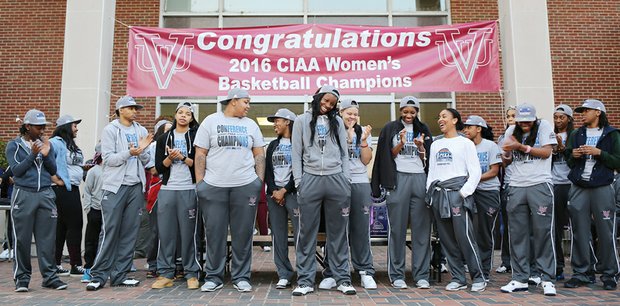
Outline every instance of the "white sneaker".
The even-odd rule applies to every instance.
[[[96,281],[92,281],[87,284],[86,289],[88,291],[94,291],[98,290],[102,287],[100,282]]]
[[[262,248],[263,252],[271,252],[271,247],[269,246],[263,246]]]
[[[467,289],[467,285],[456,282],[450,282],[447,286],[446,284],[445,290],[450,291],[458,291],[463,289]]]
[[[416,282],[416,287],[419,289],[430,289],[430,283],[426,280],[423,279]]]
[[[555,285],[551,282],[547,281],[543,281],[542,283],[543,291],[545,296],[555,296],[556,294],[556,290]]]
[[[448,271],[447,265],[443,263],[442,263],[440,268],[440,272],[443,273],[447,273]]]
[[[346,281],[339,285],[337,289],[346,295],[354,295],[356,294],[356,290],[355,289],[350,282]]]
[[[222,288],[223,286],[223,284],[217,284],[211,281],[207,281],[202,285],[200,290],[203,292],[213,292]]]
[[[484,282],[477,282],[472,284],[471,291],[474,292],[481,292],[485,290],[486,286],[486,282],[482,281]]]
[[[392,284],[393,287],[399,289],[407,289],[408,287],[405,281],[400,279],[396,279]]]
[[[290,285],[290,282],[286,279],[280,279],[277,283],[275,287],[277,289],[284,289]]]
[[[367,276],[366,271],[361,271],[359,272],[361,279],[361,284],[363,288],[368,289],[377,289],[377,285],[373,277],[374,276],[368,275]]]
[[[233,285],[234,288],[237,289],[238,292],[250,292],[252,291],[252,287],[249,282],[245,281],[239,281],[238,283],[234,284]]]
[[[0,260],[7,260],[11,257],[9,256],[10,254],[9,249],[5,249],[1,254],[0,252]]]
[[[308,286],[308,285],[303,284],[298,286],[293,290],[292,295],[295,296],[301,296],[314,292],[314,288],[312,286]]]
[[[528,291],[528,283],[524,283],[513,280],[506,285],[501,287],[500,290],[505,293],[509,293],[521,291]]]
[[[329,290],[334,288],[337,284],[334,278],[328,277],[322,280],[319,285],[319,289]]]
[[[510,269],[507,267],[503,265],[502,265],[496,269],[496,272],[499,273],[503,274],[504,273],[510,272]]]
[[[129,278],[124,280],[119,284],[114,286],[121,287],[137,287],[140,283],[140,281],[136,279]]]
[[[537,286],[541,284],[541,278],[537,276],[533,276],[528,279],[528,283],[534,285],[535,285]]]

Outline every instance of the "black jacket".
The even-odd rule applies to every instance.
[[[267,149],[266,156],[265,182],[267,186],[267,196],[269,196],[279,188],[275,185],[275,181],[273,165],[272,159],[274,151],[278,146],[280,142],[280,138],[271,141]],[[296,192],[293,175],[291,172],[291,176],[289,182],[284,187],[287,191],[287,193],[292,193]]]
[[[380,188],[393,189],[396,187],[396,165],[391,151],[393,138],[405,127],[404,126],[400,118],[387,124],[381,131],[377,144],[377,150],[373,166],[371,184],[372,195],[376,197],[380,196]],[[424,143],[425,151],[430,154],[430,148],[432,141],[432,136],[430,130],[426,124],[421,122],[421,130],[418,132],[425,134]],[[425,163],[425,172],[428,172],[428,163]]]
[[[157,139],[155,157],[155,166],[158,173],[163,177],[162,181],[163,185],[167,184],[170,174],[170,168],[163,165],[164,158],[167,158],[166,145],[170,148],[174,148],[174,133],[172,128],[171,130],[163,134]],[[188,158],[194,159],[195,155],[195,151],[193,143],[197,132],[197,128],[190,128],[186,134],[185,133],[185,138],[187,145]],[[194,169],[193,165],[189,169],[192,177],[192,181],[194,184],[196,180],[195,177]]]
[[[614,179],[614,169],[620,169],[620,131],[610,126],[605,127],[599,140],[596,147],[602,150],[601,155],[595,158],[596,162],[592,170],[589,181],[584,181],[581,177],[585,168],[586,158],[574,158],[572,155],[572,150],[586,143],[586,127],[583,126],[572,132],[566,144],[565,156],[567,163],[571,170],[568,176],[569,180],[576,185],[585,188],[593,188],[612,184]]]

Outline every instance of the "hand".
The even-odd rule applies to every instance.
[[[41,149],[42,142],[39,140],[35,140],[37,141],[32,142],[31,147],[31,151],[35,156],[39,154],[40,153],[42,148]]]
[[[166,149],[168,153],[168,158],[171,160],[179,160],[183,159],[184,156],[181,153],[179,149],[171,149],[167,146],[166,145]]]
[[[598,156],[601,154],[601,150],[593,146],[582,145],[579,149],[582,154],[587,155]]]
[[[347,128],[347,141],[348,143],[352,143],[353,138],[355,134],[355,132],[354,125],[351,125],[351,126]]]
[[[283,206],[285,203],[285,199],[284,197],[286,193],[286,189],[285,188],[281,188],[281,189],[274,191],[273,192],[271,197],[278,205]]]
[[[40,142],[40,152],[44,157],[48,156],[51,146],[47,137],[41,137]]]
[[[403,146],[406,142],[406,133],[407,133],[406,129],[402,129],[399,133],[401,143]]]
[[[141,148],[143,150],[149,146],[153,140],[153,134],[149,133],[147,136],[140,138],[139,143],[138,142],[139,148]]]
[[[424,142],[425,134],[423,133],[421,133],[419,137],[415,138],[414,139],[414,144],[418,147],[418,151],[423,152],[424,152]]]
[[[572,150],[572,154],[573,158],[581,158],[583,154],[582,155],[581,148],[576,148]]]
[[[51,176],[51,178],[52,182],[59,186],[65,186],[64,181],[57,176],[58,175],[55,175]]]
[[[511,136],[505,140],[503,146],[502,145],[502,150],[507,151],[519,150],[522,145],[522,144],[517,141],[514,137],[515,136]]]
[[[130,150],[129,148],[130,154],[131,156],[135,156],[140,155],[143,151],[143,149],[139,147],[135,147],[133,143],[130,143]]]
[[[555,152],[563,152],[565,149],[565,145],[563,145],[563,141],[561,135],[557,135],[556,133],[556,139],[558,144],[556,145]]]
[[[372,128],[370,125],[366,125],[368,126],[363,127],[363,131],[364,131],[361,137],[361,142],[362,142],[366,141],[369,136],[370,136]]]

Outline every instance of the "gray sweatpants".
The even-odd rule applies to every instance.
[[[509,187],[508,194],[507,211],[509,219],[509,232],[511,251],[511,266],[513,271],[512,279],[521,282],[527,282],[529,277],[539,274],[543,281],[555,282],[556,264],[556,257],[554,243],[554,227],[553,186],[547,182],[527,187]],[[536,274],[531,272],[531,266],[535,266],[537,270]],[[530,230],[533,238],[530,240]]]
[[[482,271],[486,279],[488,280],[490,275],[490,271],[493,266],[493,252],[495,243],[494,238],[494,232],[496,221],[500,208],[500,194],[499,190],[476,190],[473,194],[477,209],[477,213],[473,214],[473,222],[476,234],[476,240],[480,253],[482,267]]]
[[[300,212],[296,194],[286,193],[284,198],[285,202],[284,206],[278,205],[268,194],[267,200],[273,247],[273,257],[279,279],[286,279],[290,282],[292,279],[294,271],[288,256],[289,251],[288,244],[288,221],[290,217],[293,227],[294,241],[297,241],[298,233],[299,218]]]
[[[250,281],[252,256],[253,233],[256,216],[257,205],[260,198],[260,189],[263,185],[258,177],[252,182],[246,185],[235,187],[216,187],[201,181],[196,188],[201,213],[205,226],[205,231],[207,254],[205,266],[206,280],[219,284],[223,284],[227,255],[227,235],[230,226],[232,256],[231,263],[231,272],[232,282],[236,284],[241,281]]]
[[[185,274],[185,278],[199,277],[200,265],[196,254],[197,244],[197,210],[196,189],[189,190],[160,190],[158,194],[157,204],[157,224],[159,240],[159,247],[157,259],[157,267],[159,275],[171,279],[175,276],[175,263],[177,247],[177,240],[180,236],[180,243],[182,262]]]
[[[432,212],[425,202],[426,173],[417,174],[397,172],[397,186],[394,190],[390,190],[386,200],[387,206],[389,230],[388,241],[388,272],[391,283],[397,280],[405,280],[406,252],[406,238],[407,226],[411,223],[412,255],[412,272],[414,281],[429,280],[429,274],[431,255],[430,241],[431,237]]]
[[[328,262],[334,278],[338,284],[351,280],[349,264],[349,248],[347,228],[349,220],[351,185],[342,173],[332,175],[318,176],[304,173],[298,188],[298,200],[300,211],[299,234],[296,251],[298,278],[298,285],[314,286],[316,271],[316,262],[315,258],[317,234],[319,228],[321,207],[325,210],[326,246],[327,252],[329,253]]]
[[[486,280],[482,272],[481,257],[476,241],[476,236],[472,219],[471,212],[463,206],[464,202],[463,199],[458,191],[447,191],[450,204],[451,218],[441,218],[439,210],[439,205],[433,205],[432,209],[437,225],[437,229],[442,249],[447,261],[452,278],[451,282],[457,282],[461,284],[467,284],[464,267],[465,262],[468,266],[470,276],[474,283],[482,282]],[[440,192],[436,192],[435,197],[441,196]],[[434,199],[433,202],[438,203],[439,201]]]
[[[21,285],[28,285],[31,279],[32,268],[31,265],[31,243],[33,233],[35,239],[38,263],[40,272],[42,276],[42,286],[47,286],[59,278],[56,273],[55,256],[55,241],[57,221],[58,216],[55,203],[55,194],[51,188],[45,188],[38,192],[32,192],[16,187],[12,192],[11,207],[11,215],[13,227],[13,235],[15,259],[13,265],[13,280]]]
[[[133,260],[133,255],[141,218],[140,213],[142,207],[144,207],[144,197],[141,183],[130,186],[122,185],[116,194],[109,191],[104,191],[101,204],[102,208],[102,227],[99,242],[99,248],[95,260],[91,269],[92,281],[100,282],[103,287],[109,277],[112,286],[119,285],[127,278],[127,274],[131,268]]]
[[[591,254],[590,244],[591,234],[591,223],[594,219],[598,240],[596,257],[598,261],[596,266],[602,274],[601,281],[609,280],[616,281],[615,277],[619,270],[619,263],[615,240],[616,227],[615,200],[615,191],[611,185],[593,188],[583,188],[573,184],[569,193],[569,203],[568,207],[573,235],[571,262],[573,270],[573,277],[585,282],[589,281],[588,276],[591,266],[590,258]]]

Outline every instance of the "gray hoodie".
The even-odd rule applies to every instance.
[[[13,177],[15,186],[34,192],[38,192],[43,188],[49,188],[51,185],[51,176],[56,174],[56,164],[54,158],[54,153],[52,145],[48,154],[45,158],[40,154],[33,154],[30,149],[23,141],[20,136],[9,142],[6,148],[6,157],[14,176]]]
[[[104,127],[101,140],[101,147],[103,159],[102,167],[103,167],[103,189],[114,193],[118,192],[128,167],[128,161],[131,156],[129,149],[129,144],[118,119],[116,119]],[[137,172],[139,175],[143,190],[144,191],[146,180],[144,167],[148,162],[150,158],[149,151],[147,147],[138,157],[139,163],[139,168]],[[147,130],[136,122],[132,122],[132,126],[136,133],[138,139],[148,136]]]
[[[303,114],[297,117],[293,126],[292,147],[292,160],[293,176],[295,180],[295,185],[298,186],[302,177],[302,173],[307,173],[315,175],[331,175],[339,173],[343,173],[350,181],[350,169],[348,157],[347,140],[347,136],[343,121],[340,117],[336,117],[339,123],[338,134],[340,141],[340,149],[337,142],[332,137],[328,128],[324,140],[324,145],[320,145],[321,138],[318,131],[315,133],[314,142],[311,147],[310,142],[311,131],[310,122],[312,119],[312,111],[308,110]],[[323,119],[327,126],[328,122],[327,116],[322,115],[317,118],[317,128]]]

